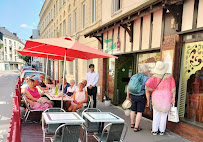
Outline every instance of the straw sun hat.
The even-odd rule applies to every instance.
[[[156,62],[155,69],[154,67],[153,73],[160,74],[165,74],[167,72],[168,68],[167,64],[161,61],[157,61],[159,62]]]

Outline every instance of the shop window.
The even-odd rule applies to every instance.
[[[202,69],[196,72],[195,74],[191,75],[187,82],[187,89],[186,98],[185,111],[184,118],[189,121],[195,123],[202,123],[202,124],[198,124],[202,126],[203,126],[203,111],[202,109],[203,107],[203,66]]]
[[[203,47],[203,43],[202,41],[200,42],[186,43],[183,48],[182,66],[180,84],[178,105],[179,109],[179,116],[182,121],[185,121],[189,123],[203,127],[203,76],[203,65],[202,56],[203,50],[202,45]]]
[[[143,64],[147,64],[149,67],[151,75],[153,73],[152,70],[154,69],[156,62],[161,60],[161,56],[160,52],[154,52],[156,53],[151,53],[139,54],[138,57],[138,68],[137,72],[140,72],[140,66]]]

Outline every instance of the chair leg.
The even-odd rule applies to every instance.
[[[25,118],[28,112],[27,108],[26,111],[24,115],[24,119]]]
[[[25,119],[25,123],[26,122],[29,116],[30,112],[29,110],[28,113]]]

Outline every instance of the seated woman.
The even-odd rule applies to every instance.
[[[73,81],[72,79],[70,82],[71,87],[70,85],[67,89],[66,95],[67,94],[69,96],[73,96],[73,94],[77,89],[78,91],[78,87],[74,85],[75,83],[74,79]],[[64,109],[67,111],[71,104],[71,101],[67,101],[66,100]]]
[[[28,81],[30,78],[27,74],[24,78],[24,81],[22,86],[21,87],[21,94],[24,94],[26,89],[28,88]]]
[[[67,90],[66,94],[69,96],[72,96],[75,91],[76,91],[78,87],[76,86],[75,85],[75,81],[73,80],[70,81],[70,85],[67,89]]]
[[[47,82],[46,86],[49,88],[54,88],[55,86],[53,82],[50,77],[49,75],[46,79],[46,84]]]
[[[26,97],[27,97],[26,101],[29,103],[31,108],[35,110],[41,110],[43,111],[47,109],[48,108],[50,108],[54,106],[48,101],[50,100],[45,99],[44,101],[43,97],[42,99],[36,87],[38,84],[39,86],[40,81],[39,77],[36,76],[34,77],[30,79],[29,79],[28,83],[28,87],[26,91],[25,92]]]
[[[86,106],[86,102],[88,101],[88,96],[87,92],[83,90],[84,86],[83,82],[82,84],[81,82],[78,87],[79,87],[78,91],[76,91],[73,95],[73,102],[72,100],[71,105],[68,109],[69,112],[74,112],[78,109],[83,107]]]

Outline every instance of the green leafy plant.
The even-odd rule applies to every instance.
[[[18,53],[18,57],[23,60],[29,65],[30,65],[30,63],[31,57],[29,56],[22,56],[22,55]]]

